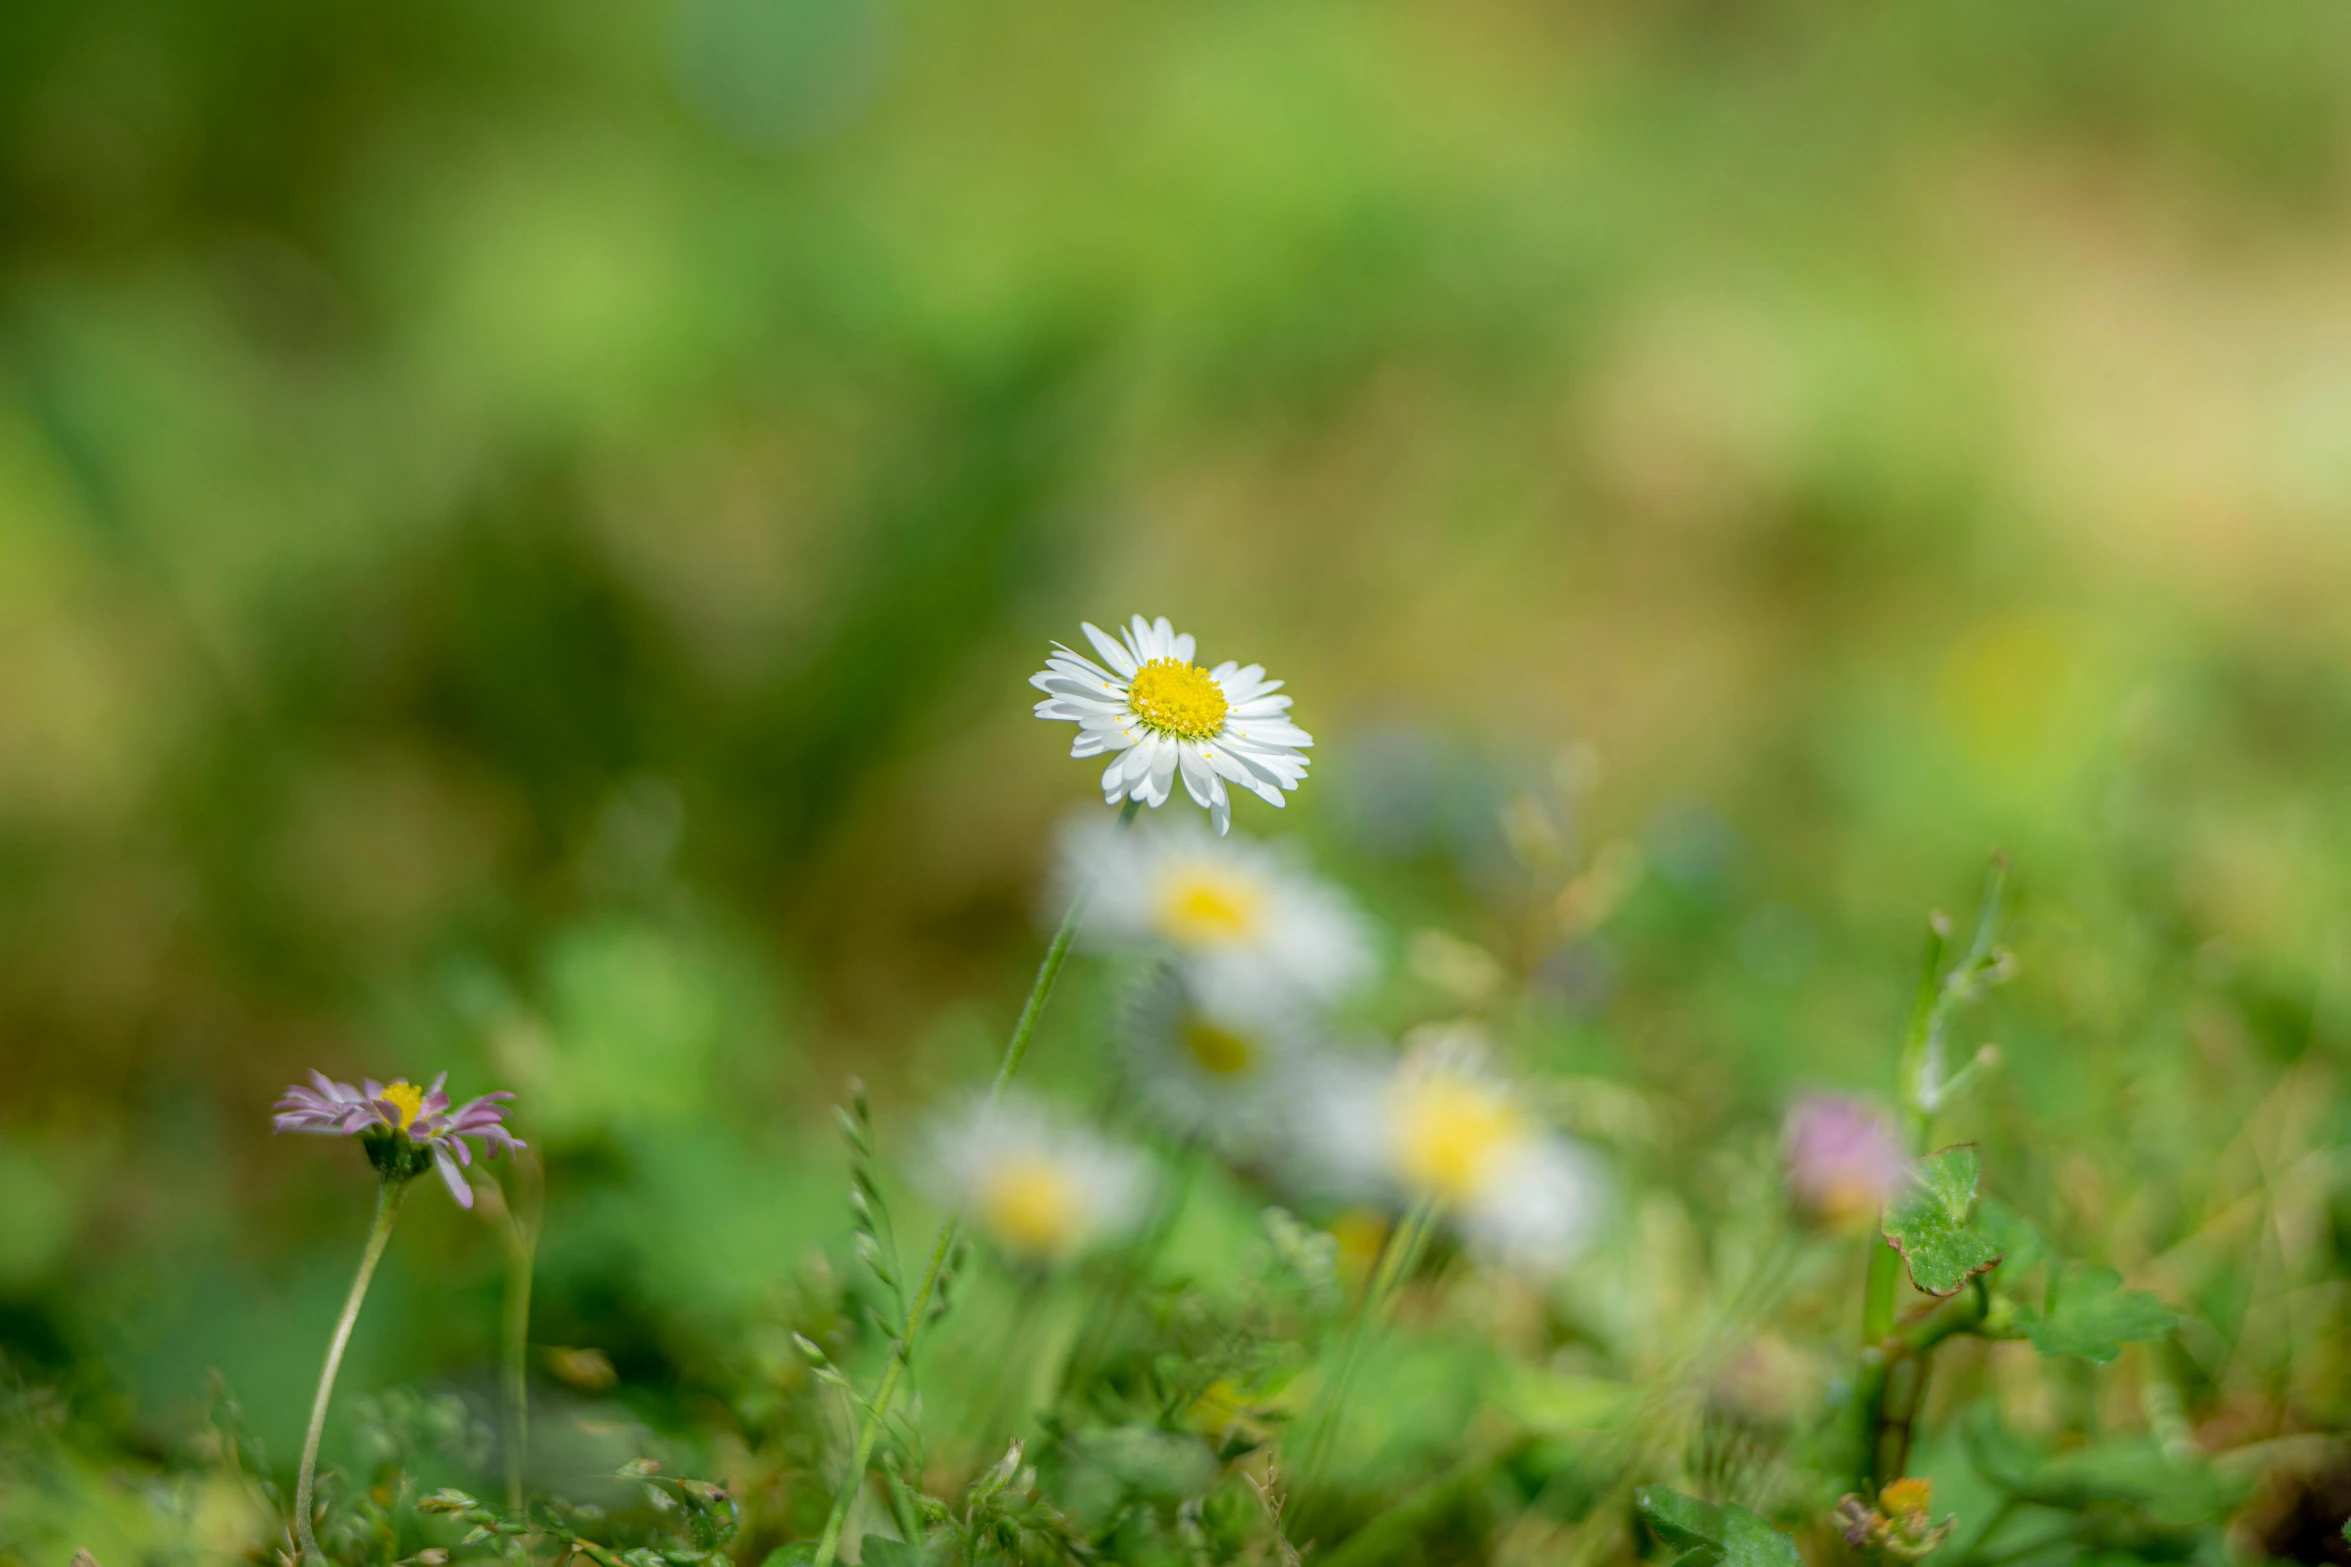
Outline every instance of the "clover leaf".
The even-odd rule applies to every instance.
[[[1915,1287],[1933,1296],[1955,1295],[1970,1277],[1988,1270],[2002,1260],[1999,1246],[1974,1221],[1973,1212],[1980,1169],[1979,1155],[1974,1145],[1960,1145],[1939,1151],[1917,1162],[1907,1188],[1888,1204],[1881,1226],[1884,1238],[1902,1254]]]
[[[1648,1486],[1636,1493],[1636,1504],[1643,1517],[1665,1543],[1683,1551],[1676,1567],[1801,1567],[1801,1559],[1791,1538],[1754,1513],[1735,1504],[1712,1504],[1662,1486]]]
[[[2026,1335],[2044,1355],[2072,1357],[2104,1365],[2116,1359],[2123,1343],[2159,1338],[2176,1324],[2177,1315],[2157,1297],[2142,1291],[2121,1289],[2121,1276],[2109,1268],[2068,1261],[2053,1279],[2045,1309],[2019,1311],[2019,1321]]]

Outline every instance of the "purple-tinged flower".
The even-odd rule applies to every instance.
[[[1865,1102],[1843,1096],[1815,1095],[1799,1100],[1789,1111],[1786,1128],[1787,1183],[1792,1200],[1811,1218],[1833,1225],[1855,1224],[1874,1216],[1905,1179],[1910,1165],[1894,1128],[1883,1114]]]
[[[504,1126],[504,1104],[513,1094],[499,1090],[454,1108],[443,1087],[445,1072],[426,1089],[400,1079],[386,1085],[367,1079],[357,1088],[312,1072],[312,1088],[294,1084],[274,1107],[274,1131],[362,1137],[379,1169],[408,1178],[421,1172],[428,1157],[461,1207],[471,1208],[474,1197],[462,1171],[474,1157],[466,1138],[479,1138],[491,1154],[527,1146]]]

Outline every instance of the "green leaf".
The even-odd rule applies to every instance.
[[[2014,1289],[2016,1279],[2039,1265],[2049,1254],[2048,1243],[2031,1221],[1994,1197],[1979,1195],[1976,1224],[2002,1251],[2002,1279]]]
[[[815,1561],[816,1545],[814,1541],[796,1541],[778,1548],[766,1558],[763,1567],[807,1567]]]
[[[1725,1504],[1724,1551],[1726,1567],[1802,1567],[1801,1558],[1792,1539],[1774,1528],[1760,1516],[1735,1505]]]
[[[1793,1540],[1758,1515],[1735,1504],[1712,1504],[1665,1487],[1649,1486],[1636,1493],[1636,1505],[1646,1521],[1665,1543],[1685,1552],[1674,1567],[1776,1567],[1802,1567]]]
[[[934,1553],[923,1543],[900,1540],[869,1533],[863,1537],[859,1557],[865,1567],[927,1567],[934,1559]]]
[[[2118,1357],[2122,1343],[2159,1338],[2175,1325],[2178,1316],[2157,1297],[2142,1291],[2121,1289],[2122,1277],[2111,1269],[2069,1261],[2053,1280],[2045,1311],[2020,1310],[2019,1320],[2028,1338],[2044,1355],[2072,1357],[2106,1365]]]
[[[2099,1507],[2122,1507],[2156,1525],[2173,1530],[2200,1527],[2224,1519],[2246,1500],[2251,1480],[2219,1474],[2193,1457],[2177,1458],[2144,1435],[2113,1439],[2057,1454],[2004,1428],[1995,1413],[1983,1408],[1963,1424],[1962,1434],[1975,1470],[1997,1489],[2016,1500],[2075,1514]]]
[[[1958,1145],[1921,1159],[1906,1190],[1889,1204],[1881,1227],[1884,1238],[1902,1254],[1915,1287],[1937,1297],[1955,1294],[1971,1276],[1988,1270],[2002,1260],[1999,1246],[1972,1222],[1980,1164],[1974,1145]]]
[[[1722,1508],[1666,1487],[1642,1487],[1636,1494],[1636,1505],[1643,1518],[1666,1544],[1685,1550],[1703,1547],[1721,1549],[1723,1525]]]

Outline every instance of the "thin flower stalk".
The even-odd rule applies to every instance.
[[[925,1267],[913,1293],[880,1380],[870,1398],[863,1400],[851,1467],[843,1479],[813,1555],[813,1567],[832,1567],[847,1517],[869,1471],[882,1428],[909,1365],[941,1275],[955,1241],[961,1217],[960,1205],[950,1207],[939,1227]],[[987,1102],[993,1104],[1019,1071],[1090,901],[1091,886],[1078,887],[1051,941],[992,1082]],[[1117,818],[1121,829],[1129,827],[1144,801],[1129,797]]]
[[[319,1546],[313,1527],[315,1470],[327,1413],[339,1368],[373,1277],[387,1245],[412,1175],[388,1172],[380,1185],[373,1224],[347,1298],[332,1335],[314,1401],[299,1465],[295,1505],[296,1531],[304,1567],[329,1560]]]
[[[384,1085],[368,1079],[356,1087],[313,1072],[310,1086],[291,1085],[272,1110],[275,1132],[356,1138],[380,1178],[376,1215],[352,1286],[332,1336],[316,1394],[298,1473],[294,1526],[304,1567],[327,1561],[316,1540],[313,1518],[316,1463],[335,1380],[357,1318],[410,1183],[428,1170],[436,1170],[456,1202],[470,1210],[475,1198],[463,1170],[473,1162],[472,1140],[478,1140],[492,1153],[525,1148],[504,1124],[506,1093],[502,1091],[456,1106],[444,1090],[445,1073],[425,1088],[400,1079]]]
[[[519,1154],[516,1160],[517,1187],[521,1202],[506,1204],[501,1228],[507,1251],[507,1274],[502,1331],[502,1387],[506,1418],[506,1484],[509,1510],[521,1516],[525,1507],[525,1471],[529,1438],[529,1415],[527,1358],[536,1247],[543,1217],[544,1185],[536,1160]]]
[[[1338,1364],[1329,1383],[1316,1395],[1316,1407],[1304,1424],[1309,1433],[1300,1491],[1311,1501],[1338,1429],[1366,1341],[1385,1322],[1393,1302],[1420,1262],[1434,1229],[1444,1215],[1441,1202],[1431,1195],[1417,1200],[1387,1236],[1341,1343]]]

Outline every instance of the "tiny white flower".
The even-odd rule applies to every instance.
[[[1255,1008],[1293,1002],[1332,1003],[1358,988],[1374,971],[1374,955],[1367,922],[1343,892],[1306,869],[1292,851],[1245,838],[1216,838],[1192,823],[1155,830],[1121,832],[1099,818],[1078,818],[1063,831],[1060,877],[1065,896],[1083,885],[1094,888],[1084,939],[1097,948],[1139,947],[1159,949],[1178,960],[1195,995],[1215,1008]]]
[[[1140,1217],[1151,1187],[1149,1163],[1138,1150],[1106,1140],[1087,1128],[1060,1120],[1024,1097],[1008,1096],[992,1104],[976,1101],[938,1123],[932,1132],[931,1183],[939,1201],[961,1205],[972,1222],[1006,1252],[1037,1264],[1060,1261],[1131,1228]]]
[[[1120,1036],[1131,1075],[1145,1110],[1173,1132],[1202,1139],[1226,1154],[1247,1155],[1268,1145],[1297,1101],[1302,1069],[1311,1056],[1314,1023],[1302,1008],[1278,1003],[1242,1007],[1200,997],[1174,965],[1164,965],[1143,979],[1129,997],[1120,1019]]]
[[[1546,1271],[1564,1267],[1582,1251],[1600,1216],[1606,1183],[1595,1158],[1584,1147],[1542,1123],[1509,1084],[1489,1071],[1478,1051],[1449,1041],[1410,1053],[1389,1070],[1334,1071],[1316,1095],[1304,1149],[1323,1166],[1318,1172],[1327,1185],[1400,1203],[1430,1202],[1473,1248],[1511,1265]]]
[[[1100,664],[1059,643],[1031,684],[1047,695],[1034,709],[1037,717],[1078,724],[1072,757],[1112,756],[1101,781],[1107,802],[1135,799],[1156,808],[1169,800],[1178,773],[1194,801],[1210,811],[1219,835],[1229,826],[1228,784],[1242,786],[1279,808],[1307,771],[1312,736],[1286,718],[1291,698],[1276,694],[1284,682],[1266,680],[1263,666],[1225,662],[1211,669],[1194,665],[1195,638],[1177,634],[1165,616],[1151,622],[1138,615],[1116,639],[1088,622],[1082,629],[1105,663]]]

